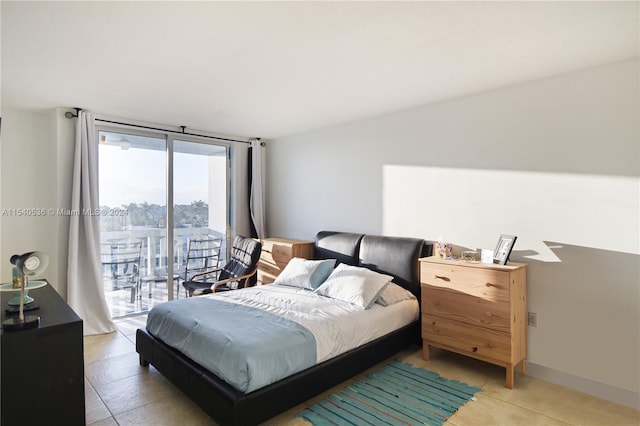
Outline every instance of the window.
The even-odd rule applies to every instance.
[[[110,128],[99,128],[99,203],[101,207],[100,226],[103,259],[108,259],[115,244],[123,242],[140,242],[140,262],[131,282],[116,282],[112,275],[113,266],[107,260],[103,264],[103,280],[106,299],[114,318],[147,311],[156,304],[186,295],[180,284],[184,278],[185,257],[190,239],[213,235],[222,240],[221,265],[226,261],[226,237],[229,224],[229,146],[184,136],[176,137],[170,134],[150,133]]]

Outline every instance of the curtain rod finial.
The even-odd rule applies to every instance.
[[[74,109],[76,112],[74,115],[72,112],[68,111],[64,114],[67,119],[77,118],[79,116],[79,112],[82,111],[82,108],[74,107]]]

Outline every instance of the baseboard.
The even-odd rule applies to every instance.
[[[572,389],[625,406],[638,410],[640,410],[640,393],[620,388],[563,372],[533,363],[527,361],[526,366],[526,374],[531,376]]]

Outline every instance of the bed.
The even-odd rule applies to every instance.
[[[314,317],[319,312],[329,312],[335,309],[322,297],[297,288],[275,285],[235,291],[223,301],[218,297],[199,297],[162,304],[158,311],[150,313],[147,328],[137,330],[136,345],[142,365],[153,365],[215,420],[224,425],[253,425],[268,419],[359,373],[394,354],[409,345],[420,341],[419,313],[409,311],[418,309],[420,295],[418,258],[431,254],[432,246],[421,239],[377,236],[338,232],[324,231],[316,234],[315,247],[315,259],[336,259],[339,267],[348,271],[349,265],[366,268],[374,272],[391,276],[396,284],[410,291],[416,299],[410,309],[408,300],[386,307],[370,305],[370,309],[354,311],[356,316],[361,315],[385,316],[393,311],[402,311],[399,315],[396,326],[383,330],[371,330],[369,317],[343,321],[351,327],[338,327],[327,334],[316,327]],[[250,303],[281,306],[285,301],[293,301],[293,305],[302,306],[312,298],[314,315],[301,315],[310,318],[307,322],[293,318],[305,326],[293,333],[298,341],[291,343],[290,358],[276,354],[266,370],[273,372],[273,376],[246,379],[246,372],[229,365],[219,366],[209,363],[212,358],[223,358],[198,344],[204,339],[198,334],[207,322],[200,312],[210,310],[213,302],[217,310],[231,307],[233,311],[243,312],[242,319],[229,320],[240,330],[250,330],[249,324],[266,323],[267,331],[260,331],[253,334],[269,333],[269,326],[265,318],[271,316],[272,312],[254,314],[251,309],[245,310],[243,300],[251,293],[251,298],[262,297],[256,302],[252,299]],[[301,342],[309,337],[302,336],[304,328],[315,336],[315,352],[305,353],[308,343]],[[344,342],[353,342],[353,347],[343,345],[339,348],[326,345],[328,341],[336,340],[335,336],[344,336]],[[265,348],[263,353],[257,350],[253,357],[267,362],[269,349]],[[180,312],[187,312],[199,321],[195,327],[190,318],[176,319]],[[260,346],[245,335],[243,354],[247,348]],[[284,345],[275,333],[269,340],[276,346]],[[294,370],[280,371],[280,363],[289,367],[295,362]],[[298,308],[294,310],[287,309],[292,317],[301,316]],[[195,348],[182,344],[184,340],[190,341]],[[219,334],[221,339],[228,338],[226,331]],[[296,327],[286,320],[283,327]],[[176,340],[175,335],[183,337],[187,333],[187,339]],[[253,366],[247,370],[255,371]]]

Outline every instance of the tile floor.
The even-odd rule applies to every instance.
[[[511,391],[504,386],[504,369],[478,361],[446,352],[433,350],[431,361],[422,361],[420,348],[416,347],[400,352],[396,357],[420,367],[427,368],[451,379],[456,379],[484,389],[476,395],[476,401],[469,402],[450,418],[446,424],[452,426],[477,425],[592,425],[596,426],[613,425],[640,425],[640,412],[635,410],[533,378],[516,374],[516,387]],[[139,366],[135,345],[135,329],[144,326],[146,316],[138,316],[118,320],[119,331],[105,335],[84,337],[85,359],[86,419],[88,425],[216,425],[210,418],[152,367],[146,368]],[[294,414],[334,391],[333,389],[268,421],[266,425],[307,425],[302,419],[290,420]]]

